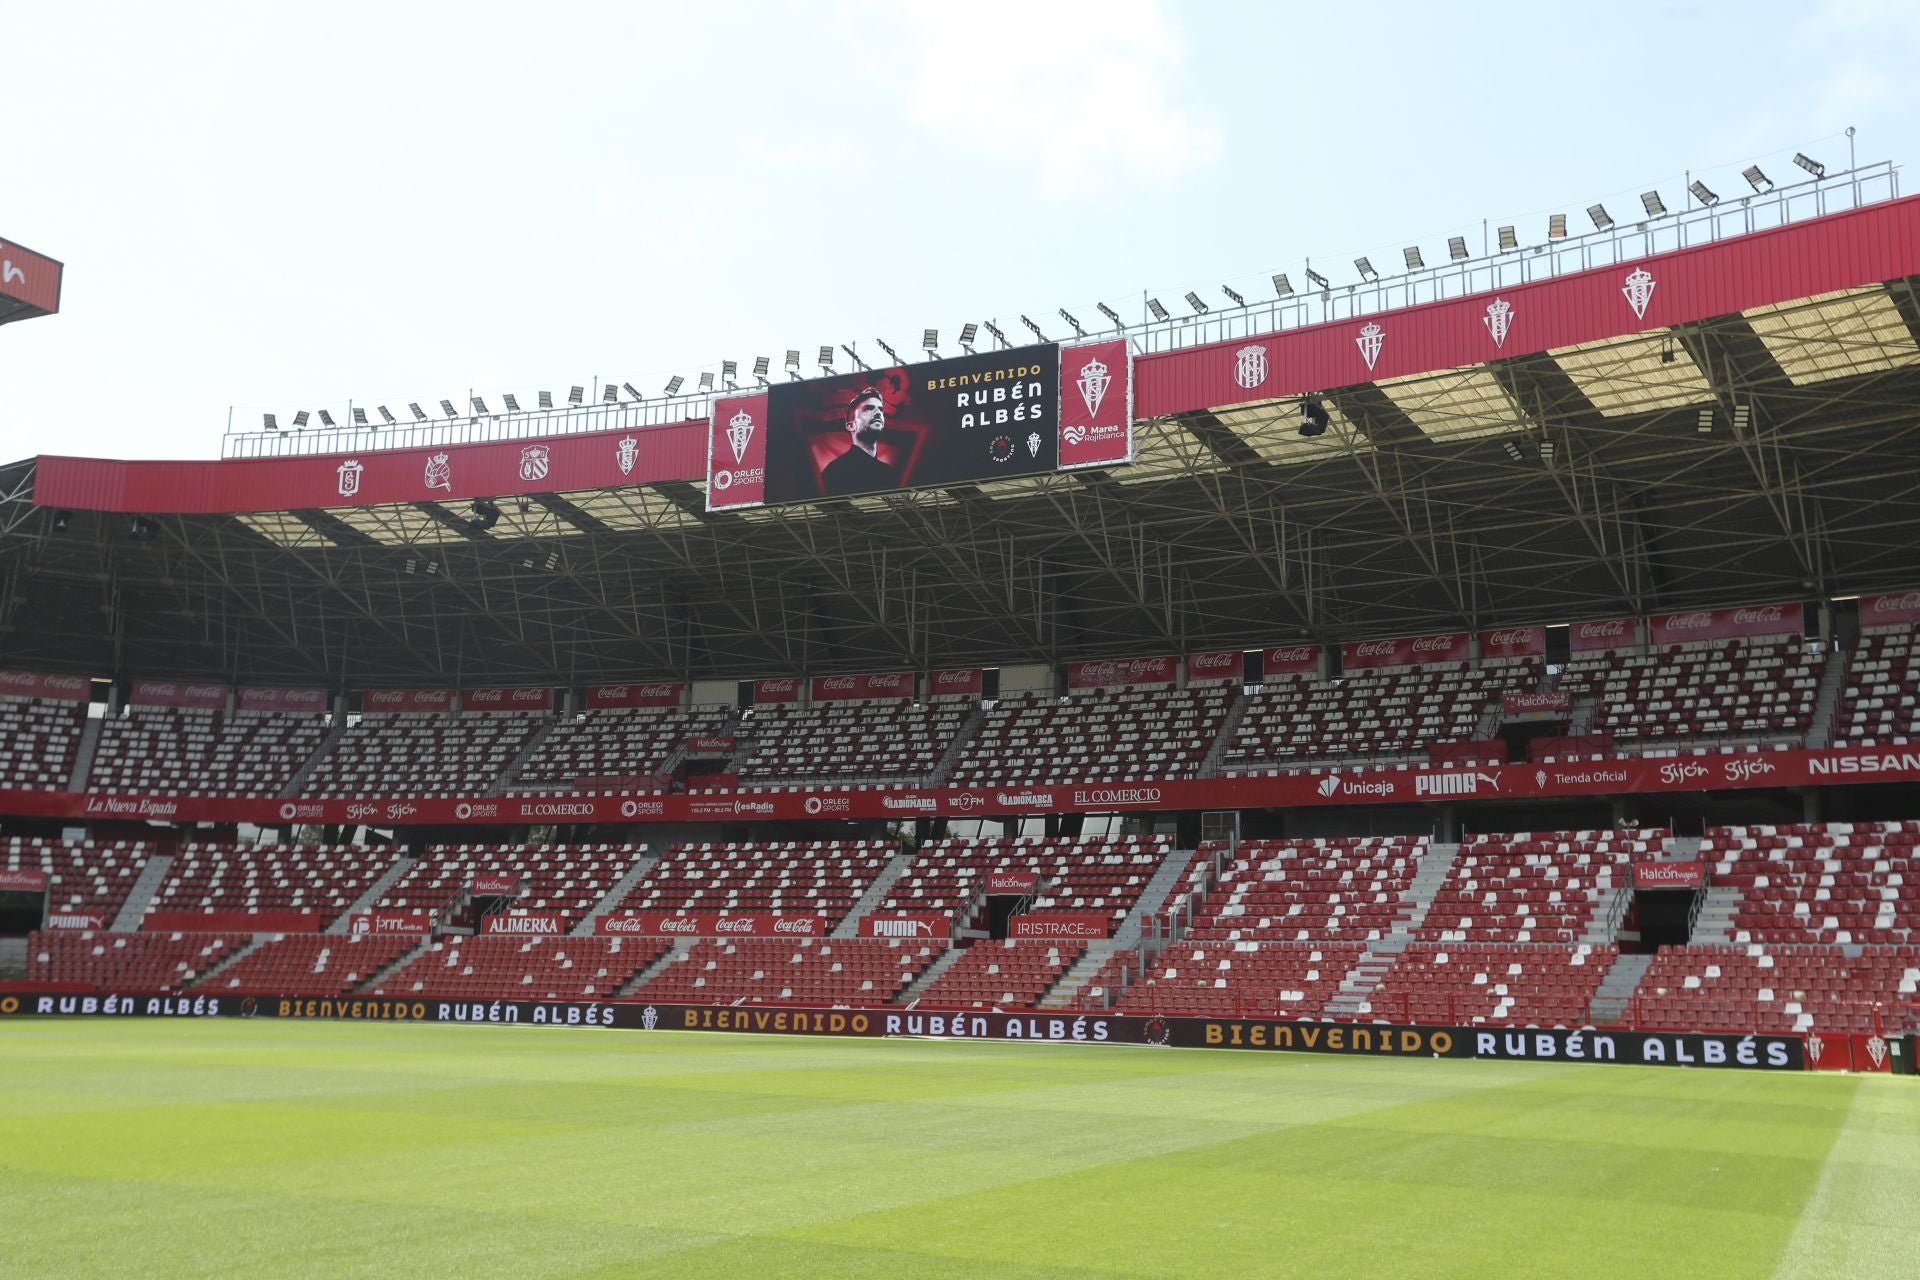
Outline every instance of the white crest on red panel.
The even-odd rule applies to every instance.
[[[1267,349],[1259,345],[1249,345],[1236,351],[1235,382],[1244,389],[1252,390],[1265,383],[1269,372]]]
[[[1355,340],[1369,371],[1373,371],[1384,344],[1384,329],[1376,322],[1370,322],[1361,329]]]
[[[1654,277],[1645,267],[1636,269],[1625,278],[1622,292],[1637,318],[1644,319],[1651,298],[1658,284]]]
[[[430,490],[437,488],[451,492],[451,472],[449,455],[443,451],[430,456],[425,464],[424,475],[424,486]]]
[[[1101,403],[1112,380],[1108,367],[1096,357],[1089,360],[1082,368],[1076,380],[1089,416],[1097,416]]]
[[[745,410],[736,413],[729,421],[727,432],[728,440],[737,465],[743,464],[745,454],[755,430],[755,424],[752,418]]]
[[[519,477],[525,481],[537,481],[543,479],[549,474],[550,464],[550,452],[548,446],[536,445],[528,445],[523,448],[519,465]]]
[[[1501,298],[1497,298],[1487,306],[1483,321],[1497,348],[1503,348],[1505,339],[1510,331],[1513,315],[1513,306]]]
[[[616,460],[618,468],[623,476],[631,474],[637,459],[637,441],[634,436],[629,435],[619,441],[616,452]]]
[[[349,458],[343,461],[337,469],[338,493],[342,498],[355,496],[359,491],[364,465],[356,459]]]

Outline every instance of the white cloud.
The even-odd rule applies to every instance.
[[[1044,200],[1062,205],[1137,187],[1174,183],[1215,163],[1222,151],[1222,129],[1216,117],[1190,90],[1185,42],[1160,0],[1024,0],[977,0],[964,6],[920,0],[902,9],[913,64],[910,120],[928,133],[959,175],[973,173],[972,190],[990,194],[995,174],[1022,172]]]

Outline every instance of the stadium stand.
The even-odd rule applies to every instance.
[[[185,930],[181,915],[196,913],[218,917],[218,927],[229,932],[245,925],[233,916],[287,913],[311,916],[316,933],[331,923],[391,866],[397,853],[392,848],[349,845],[313,846],[186,844],[176,854],[147,911],[149,919],[160,918],[162,931]],[[283,924],[262,924],[261,929],[287,927]]]
[[[698,843],[673,845],[626,893],[610,914],[623,916],[638,911],[711,911],[720,913],[754,911],[821,916],[828,931],[841,920],[900,849],[895,842],[872,840],[857,841]]]
[[[376,905],[380,909],[439,912],[467,893],[476,874],[510,873],[520,877],[519,891],[508,914],[547,913],[561,917],[567,929],[578,923],[612,888],[645,852],[645,846],[598,844],[571,846],[499,846],[462,844],[430,847],[381,897]]]
[[[1425,941],[1452,943],[1577,943],[1594,927],[1596,913],[1615,890],[1626,886],[1631,860],[1658,857],[1666,832],[1651,829],[1631,834],[1591,831],[1475,835],[1463,843],[1447,878],[1436,893],[1416,938]]]
[[[1640,982],[1632,1003],[1631,1020],[1638,1026],[1675,1030],[1790,1031],[1865,1034],[1902,1025],[1910,1016],[1920,978],[1920,946],[1908,945],[1856,948],[1797,944],[1753,945],[1697,945],[1662,948]]]
[[[1615,944],[1556,945],[1507,942],[1416,942],[1403,951],[1361,1009],[1376,1021],[1409,1021],[1455,1025],[1581,1026],[1592,1022],[1592,1001],[1619,952]]]
[[[1336,838],[1291,842],[1254,840],[1242,844],[1200,904],[1184,937],[1193,942],[1293,942],[1368,941],[1386,937],[1406,921],[1413,908],[1404,896],[1428,844],[1426,837],[1397,836],[1374,838]]]
[[[29,938],[27,976],[30,981],[123,992],[156,993],[177,991],[222,961],[249,938],[245,935],[231,938],[199,934],[115,933],[88,930],[74,931],[47,930],[33,933]]]
[[[502,775],[538,731],[551,721],[543,712],[401,713],[365,716],[351,726],[315,770],[301,794],[318,797],[397,796],[422,797],[491,794]]]
[[[918,995],[919,1002],[933,1007],[1004,1008],[1032,1008],[1086,948],[1083,942],[1024,941],[1010,940],[979,942],[968,948]]]
[[[396,996],[427,994],[489,999],[573,999],[609,997],[660,956],[670,943],[660,939],[601,937],[522,937],[492,935],[437,940],[391,975],[378,981],[369,994]]]
[[[89,785],[97,789],[168,795],[273,796],[280,792],[325,740],[330,722],[327,714],[141,706],[132,706],[104,722],[89,774]]]
[[[42,871],[48,873],[47,913],[94,918],[102,930],[113,924],[152,852],[151,845],[127,840],[70,843],[33,837],[12,837],[0,844],[6,870]]]
[[[1865,633],[1851,656],[1831,735],[1834,742],[1875,746],[1905,746],[1916,741],[1916,726],[1920,724],[1920,668],[1915,661],[1915,631],[1910,626]]]
[[[864,783],[919,781],[929,776],[971,713],[971,703],[945,699],[924,704],[889,701],[839,702],[758,706],[750,710],[740,730],[751,742],[740,770],[741,781],[752,784],[796,781]]]
[[[1033,691],[1009,695],[988,709],[978,732],[964,745],[952,776],[952,785],[1014,787],[1070,782],[1154,780],[1194,776],[1217,737],[1233,695],[1227,687],[1217,685],[1185,690],[1120,691],[1096,690],[1078,692],[1059,698]]]
[[[87,704],[8,695],[0,697],[0,789],[63,789],[68,785],[86,724]]]
[[[890,1001],[941,953],[942,947],[893,939],[738,939],[696,941],[682,959],[668,964],[631,994],[662,1002],[707,1003],[883,1004]]]
[[[619,788],[624,791],[646,790],[637,780],[654,778],[690,736],[731,732],[733,710],[717,704],[683,708],[595,708],[560,719],[534,749],[509,790],[510,795],[576,789],[595,791],[595,779],[626,779]]]
[[[191,990],[233,994],[337,996],[350,993],[423,943],[422,937],[405,935],[350,935],[289,934],[260,937],[255,947],[213,975],[193,983]]]
[[[1674,740],[1735,737],[1754,741],[1802,741],[1808,731],[1827,656],[1823,650],[1801,640],[1768,639],[1654,646],[1647,654],[1610,653],[1572,658],[1561,675],[1561,686],[1577,697],[1594,699],[1593,728],[1611,734],[1617,746],[1630,753]]]
[[[1048,838],[1044,837],[958,838],[924,845],[876,907],[876,915],[891,911],[944,913],[963,926],[971,924],[984,904],[985,876],[996,871],[1032,871],[1039,876],[1039,887],[1030,905],[1030,911],[1105,912],[1116,924],[1131,911],[1142,890],[1171,850],[1171,836],[1135,835],[1118,837]]]
[[[1701,844],[1700,857],[1707,861],[1712,885],[1739,895],[1731,920],[1735,943],[1785,944],[1812,943],[1881,945],[1920,942],[1920,823],[1838,823],[1710,828]]]
[[[1200,943],[1177,941],[1146,962],[1145,972],[1122,993],[1116,1006],[1123,1012],[1267,1016],[1317,1018],[1365,951],[1364,943],[1280,944],[1254,942]],[[1095,980],[1107,986],[1114,979],[1104,974]]]

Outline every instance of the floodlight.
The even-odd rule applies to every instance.
[[[1356,270],[1364,280],[1377,281],[1379,277],[1377,272],[1372,265],[1368,256],[1362,256],[1354,260],[1354,265]]]
[[[1742,176],[1757,194],[1772,190],[1774,184],[1756,163],[1743,170]]]
[[[1416,246],[1409,246],[1403,249],[1403,259],[1406,269],[1410,271],[1420,270],[1424,268],[1424,262],[1421,250]]]
[[[470,407],[473,414],[477,416],[490,416],[489,411],[482,397],[476,395],[470,397]]]
[[[1294,291],[1287,274],[1283,272],[1272,275],[1272,282],[1277,297],[1284,298],[1292,295]]]
[[[1323,291],[1330,289],[1330,281],[1318,272],[1309,267],[1305,270],[1307,278],[1312,285]]]
[[[543,390],[538,393],[538,405],[541,410],[551,410],[554,408],[551,391]]]
[[[1556,449],[1555,443],[1551,437],[1546,437],[1541,440],[1539,447],[1539,453],[1542,463],[1550,465],[1555,455]]]
[[[623,382],[622,386],[633,400],[643,400],[646,398],[634,388],[630,382]]]
[[[1710,207],[1718,203],[1720,197],[1699,180],[1695,180],[1689,186],[1690,193],[1703,205]]]
[[[457,417],[457,413],[451,401],[443,398],[440,402],[440,408],[444,417],[450,419]]]
[[[1221,289],[1222,293],[1229,298],[1236,307],[1244,307],[1246,303],[1245,298],[1231,287],[1222,285]]]
[[[416,421],[427,421],[428,415],[417,402],[409,402],[409,409]]]
[[[817,363],[823,366],[831,366],[833,358],[833,349],[831,345],[822,345],[818,351],[818,358]]]
[[[378,410],[385,424],[390,425],[395,425],[397,420],[386,405],[379,405]]]
[[[602,404],[616,404],[619,389],[609,381],[604,387],[602,394]]]
[[[1450,236],[1448,242],[1449,256],[1451,261],[1461,261],[1467,259],[1470,255],[1464,236]]]
[[[1641,194],[1640,198],[1646,215],[1651,218],[1665,215],[1668,211],[1658,190],[1651,190]]]
[[[1329,415],[1319,401],[1312,399],[1302,400],[1299,433],[1304,438],[1314,438],[1325,434],[1329,421]]]
[[[1606,231],[1614,225],[1614,220],[1601,202],[1587,208],[1587,213],[1597,231]]]
[[[1698,410],[1696,424],[1696,433],[1701,434],[1710,434],[1713,429],[1715,413],[1713,408],[1709,406],[1704,406]]]
[[[1058,313],[1072,328],[1076,337],[1083,338],[1088,335],[1077,318],[1063,308],[1059,308]]]
[[[578,406],[584,403],[585,390],[583,386],[577,385],[572,385],[569,392],[568,403],[573,406]]]
[[[1518,241],[1515,227],[1511,225],[1503,225],[1497,229],[1497,241],[1500,251],[1511,251],[1518,248]]]
[[[851,346],[841,343],[841,351],[845,353],[856,368],[862,371],[867,371],[871,368],[865,361],[861,359]]]
[[[898,354],[884,339],[876,338],[876,343],[886,354],[889,360],[896,365],[905,363]]]
[[[1517,462],[1521,461],[1523,455],[1519,445],[1514,439],[1509,438],[1502,441],[1502,449],[1512,461]]]
[[[521,412],[517,397],[512,393],[503,393],[503,400],[508,413],[516,414]]]
[[[722,380],[728,389],[732,389],[737,386],[738,368],[737,360],[726,360],[722,362],[721,373]]]
[[[271,413],[267,413],[263,415],[264,421],[264,429],[278,432],[282,429],[277,425],[276,415]]]
[[[958,341],[961,346],[971,354],[978,331],[978,326],[971,322],[963,325]]]
[[[1188,291],[1185,296],[1185,300],[1196,315],[1205,314],[1209,311],[1209,307],[1200,297],[1196,291]]]
[[[1125,325],[1121,318],[1113,309],[1102,301],[1096,304],[1096,309],[1117,328],[1124,329]]]
[[[711,393],[714,388],[714,374],[710,371],[702,371],[699,376],[697,387],[700,394]]]
[[[929,328],[923,331],[922,349],[937,358],[937,350],[939,343],[938,333],[937,329]]]
[[[1751,414],[1751,406],[1744,402],[1735,404],[1732,413],[1732,422],[1736,435],[1745,435],[1750,422]]]
[[[770,358],[765,356],[756,356],[752,371],[758,385],[767,385],[770,366]]]
[[[1796,152],[1793,158],[1794,163],[1817,179],[1825,176],[1826,166],[1822,163],[1808,157],[1804,154]]]
[[[1169,319],[1169,313],[1157,298],[1148,298],[1147,305],[1149,310],[1155,320],[1164,321]]]
[[[353,423],[357,427],[366,427],[368,424],[367,412],[362,408],[356,407],[351,410]]]
[[[986,321],[984,327],[990,336],[994,338],[1001,348],[1010,348],[1011,344],[994,321]]]
[[[328,410],[322,409],[318,413],[322,426],[331,429],[336,425]]]
[[[665,387],[664,394],[670,397],[678,395],[684,384],[684,377],[676,374],[671,377]]]
[[[1046,336],[1039,328],[1036,323],[1023,313],[1020,317],[1023,324],[1043,343],[1049,341]]]
[[[308,411],[302,410],[297,412],[293,420],[293,425],[296,430],[304,430],[309,420],[309,415]]]
[[[1556,213],[1549,216],[1548,239],[1559,239],[1566,238],[1568,234],[1567,217],[1564,213]]]

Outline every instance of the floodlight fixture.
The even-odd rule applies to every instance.
[[[738,363],[734,360],[724,360],[721,367],[721,380],[728,389],[733,389],[737,387],[738,369]]]
[[[415,421],[424,421],[428,420],[428,414],[423,409],[418,402],[409,402],[408,407]]]
[[[579,406],[584,404],[585,388],[580,385],[571,385],[567,402],[572,406]]]
[[[969,354],[973,354],[973,350],[978,331],[978,325],[970,322],[963,325],[958,341],[961,346]]]
[[[894,349],[883,338],[876,338],[876,343],[886,354],[889,360],[896,365],[905,363]]]
[[[322,426],[329,429],[333,429],[336,425],[328,410],[324,409],[317,412]]]
[[[1797,151],[1793,158],[1794,163],[1817,179],[1824,178],[1826,171],[1826,166],[1821,162],[1815,160]]]
[[[1539,454],[1541,462],[1548,465],[1552,463],[1556,450],[1555,441],[1550,437],[1544,437],[1539,444]]]
[[[1711,207],[1719,203],[1720,197],[1709,188],[1701,180],[1695,180],[1689,184],[1689,192],[1704,206]]]
[[[712,392],[714,388],[715,374],[711,371],[702,371],[699,375],[697,386],[698,393],[707,394]]]
[[[263,415],[264,425],[263,429],[278,432],[282,430],[277,423],[276,415],[272,413],[267,413]]]
[[[522,412],[515,393],[503,393],[503,399],[507,413],[516,414]]]
[[[1448,238],[1449,257],[1451,261],[1462,261],[1471,256],[1464,236],[1455,235]]]
[[[547,390],[543,390],[538,393],[538,405],[541,410],[552,410],[554,406],[551,392]]]
[[[861,371],[867,371],[871,368],[848,344],[842,344],[840,349],[847,355],[854,366]]]
[[[1012,345],[994,321],[983,322],[985,330],[992,336],[1002,349],[1010,349]]]
[[[1307,278],[1312,285],[1324,292],[1330,288],[1330,281],[1325,277],[1310,267],[1305,272]]]
[[[1087,334],[1080,321],[1064,308],[1059,308],[1058,313],[1070,326],[1077,338],[1085,338]]]
[[[1698,410],[1696,422],[1696,434],[1711,434],[1714,424],[1715,410],[1710,406],[1703,406]]]
[[[1414,271],[1424,269],[1424,262],[1422,252],[1418,246],[1408,246],[1403,249],[1403,260],[1407,270]]]
[[[1614,220],[1602,203],[1597,203],[1587,208],[1587,213],[1597,231],[1606,231],[1615,225]]]
[[[1566,238],[1568,234],[1567,217],[1564,213],[1556,213],[1549,216],[1548,236],[1550,240]]]
[[[818,358],[817,363],[823,366],[831,366],[833,358],[833,349],[831,345],[822,345],[818,350]]]
[[[397,420],[388,407],[384,405],[379,405],[378,411],[386,425],[395,425]]]
[[[1664,216],[1668,211],[1658,190],[1649,190],[1641,194],[1640,198],[1644,211],[1649,218]]]
[[[1118,329],[1124,329],[1125,325],[1120,316],[1109,306],[1103,302],[1098,302],[1095,307],[1102,315]]]
[[[352,416],[352,421],[356,427],[365,427],[369,425],[366,410],[363,408],[356,407],[351,410]]]
[[[1751,407],[1749,403],[1742,402],[1734,405],[1732,413],[1732,424],[1736,435],[1745,436],[1751,419]]]
[[[1294,291],[1287,273],[1281,272],[1272,275],[1272,283],[1278,298],[1290,297]]]
[[[1757,164],[1748,167],[1742,172],[1742,176],[1749,184],[1755,193],[1763,193],[1773,190],[1774,183]]]
[[[671,377],[665,386],[664,395],[671,397],[679,394],[684,384],[684,378],[677,374]]]
[[[1328,413],[1319,401],[1313,398],[1303,399],[1301,406],[1301,415],[1298,431],[1303,438],[1315,438],[1324,434],[1330,419]]]
[[[1165,321],[1169,319],[1169,314],[1166,309],[1157,298],[1149,298],[1146,305],[1154,319],[1158,321]]]
[[[1230,286],[1222,285],[1221,292],[1237,307],[1243,307],[1247,304],[1244,297]]]
[[[304,430],[308,423],[309,419],[309,413],[305,410],[297,411],[293,420],[294,430]]]
[[[764,356],[756,356],[752,370],[753,375],[759,385],[767,385],[770,368],[770,357]]]
[[[932,358],[938,358],[937,351],[939,343],[938,329],[928,328],[923,330],[922,349]]]
[[[1206,314],[1210,309],[1197,292],[1189,290],[1185,296],[1185,301],[1196,315]]]
[[[457,417],[457,413],[455,410],[451,400],[443,398],[439,403],[440,410],[443,417],[450,419]]]
[[[1354,259],[1354,267],[1363,280],[1376,281],[1380,278],[1378,273],[1370,262],[1370,258],[1365,256]]]
[[[1518,246],[1516,228],[1512,225],[1502,225],[1497,230],[1497,245],[1502,252],[1517,250]]]
[[[1517,441],[1511,438],[1502,441],[1502,448],[1512,462],[1518,462],[1522,460],[1522,451]]]
[[[470,406],[473,416],[489,416],[489,411],[482,397],[475,395],[470,397]]]
[[[633,400],[638,400],[642,401],[646,398],[634,388],[630,382],[623,382],[622,387]]]
[[[1019,318],[1026,327],[1043,343],[1049,341],[1046,336],[1032,319],[1023,313]]]
[[[613,404],[617,403],[619,388],[609,381],[603,386],[602,399],[602,404]]]

